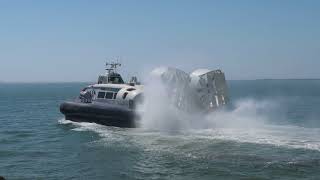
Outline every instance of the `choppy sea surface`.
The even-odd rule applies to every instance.
[[[87,83],[70,83],[0,84],[0,175],[8,179],[114,179],[214,179],[320,179],[320,80],[253,80],[251,81],[228,81],[231,104],[227,108],[215,113],[193,120],[193,126],[185,126],[181,120],[177,123],[162,123],[160,129],[150,126],[134,129],[108,127],[90,123],[73,123],[65,119],[59,111],[59,104],[65,100],[72,99],[78,95],[79,91]],[[147,120],[149,125],[162,119],[156,118]]]

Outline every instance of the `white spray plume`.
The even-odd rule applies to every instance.
[[[242,99],[235,102],[235,107],[231,110],[221,109],[206,115],[204,119],[203,128],[253,128],[260,127],[264,125],[268,122],[269,118],[269,114],[265,113],[272,111],[278,106],[274,102],[265,100],[258,101],[251,99]]]
[[[144,91],[145,99],[145,103],[139,108],[143,113],[140,124],[142,128],[169,131],[175,131],[191,129],[201,129],[224,128],[254,128],[263,125],[268,119],[268,114],[264,113],[271,111],[276,107],[276,104],[271,101],[256,101],[252,99],[244,99],[234,102],[235,107],[229,111],[225,108],[219,109],[209,114],[192,114],[185,111],[181,110],[174,105],[174,102],[167,90],[168,88],[161,79],[153,77],[146,81],[145,92]]]
[[[187,127],[186,118],[186,114],[184,114],[174,106],[172,99],[168,95],[166,87],[161,81],[161,80],[156,78],[152,78],[152,80],[149,80],[146,85],[144,91],[145,99],[144,103],[140,108],[143,113],[141,121],[141,128],[151,129],[164,130],[168,131],[173,130],[179,130]]]

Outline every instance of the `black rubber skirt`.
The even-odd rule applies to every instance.
[[[92,122],[108,126],[125,127],[131,128],[136,126],[135,119],[136,121],[138,117],[134,111],[130,109],[115,105],[109,104],[94,104],[90,103],[72,102],[65,102],[60,105],[60,111],[65,115],[65,119],[77,122]]]

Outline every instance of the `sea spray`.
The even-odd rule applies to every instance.
[[[302,148],[316,150],[320,150],[320,128],[305,128],[289,125],[279,125],[274,121],[283,121],[283,110],[287,108],[283,107],[283,100],[280,101],[267,99],[261,100],[250,98],[239,99],[232,103],[232,107],[219,109],[207,114],[190,114],[175,107],[171,102],[166,93],[164,85],[160,82],[154,82],[147,85],[145,93],[146,100],[143,106],[145,112],[143,116],[141,125],[142,129],[153,130],[165,132],[174,132],[181,133],[185,136],[196,138],[217,139],[230,141],[281,146],[291,148]]]
[[[213,128],[222,128],[220,127],[229,128],[253,128],[260,127],[270,122],[270,117],[272,117],[275,113],[278,106],[276,102],[268,100],[263,100],[259,101],[249,98],[244,99],[240,99],[233,103],[233,108],[229,109],[219,109],[204,116],[203,122],[204,126],[202,127]]]
[[[190,119],[188,115],[184,113],[175,106],[172,97],[168,93],[167,87],[160,80],[156,78],[151,78],[147,83],[144,90],[145,100],[143,104],[139,108],[143,113],[141,121],[141,126],[142,128],[168,131],[185,129],[190,127],[188,123]]]
[[[219,127],[252,127],[264,123],[268,118],[265,112],[269,112],[275,105],[275,103],[268,101],[256,101],[253,99],[244,99],[234,102],[234,106],[231,110],[224,107],[216,108],[212,111],[210,113],[204,110],[202,111],[192,107],[196,107],[196,103],[190,98],[191,94],[184,90],[188,89],[184,83],[178,83],[176,79],[178,77],[188,76],[184,74],[178,76],[172,75],[173,73],[166,74],[163,77],[163,71],[171,71],[167,69],[160,68],[153,72],[145,82],[147,82],[144,91],[145,102],[139,107],[139,111],[143,112],[141,121],[140,122],[140,127],[148,129],[155,129],[167,131],[177,130],[198,129],[205,129]],[[187,108],[181,108],[177,102],[187,102]],[[181,98],[189,98],[187,101],[181,100]]]

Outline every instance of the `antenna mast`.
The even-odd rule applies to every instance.
[[[109,75],[111,73],[116,73],[116,70],[119,65],[120,68],[121,64],[121,63],[118,62],[118,60],[117,58],[117,62],[111,61],[112,62],[107,62],[106,65],[106,69]]]

